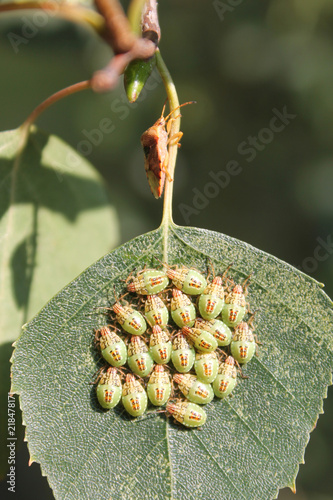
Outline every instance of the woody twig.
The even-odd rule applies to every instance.
[[[22,125],[21,128],[24,133],[24,140],[22,144],[26,141],[31,126],[39,116],[43,112],[50,106],[61,99],[79,91],[92,88],[94,90],[100,92],[111,90],[117,84],[119,76],[121,75],[128,64],[134,59],[148,59],[154,55],[160,36],[160,32],[157,15],[157,4],[156,0],[146,0],[144,7],[141,23],[144,28],[144,36],[138,37],[133,33],[130,24],[121,7],[118,0],[95,0],[97,7],[101,14],[100,19],[99,26],[103,34],[103,38],[108,41],[115,54],[108,65],[103,70],[96,72],[90,80],[79,82],[57,92],[52,95],[40,104],[29,116]],[[139,2],[139,0],[133,0],[133,4]],[[103,18],[105,21],[105,27],[101,21]]]
[[[158,19],[157,6],[157,0],[147,0],[144,7],[142,14],[141,27],[142,25],[142,37],[153,41],[157,47],[159,43],[161,36],[161,32]]]
[[[160,31],[157,13],[157,4],[156,0],[147,0],[144,7],[142,17],[142,38],[137,37],[132,31],[128,20],[122,8],[117,0],[95,0],[96,7],[103,16],[105,20],[106,28],[106,39],[114,51],[115,55],[104,69],[96,72],[91,79],[91,86],[94,91],[99,92],[109,91],[116,86],[119,77],[123,72],[128,64],[135,59],[148,59],[154,55],[157,46],[160,38]]]

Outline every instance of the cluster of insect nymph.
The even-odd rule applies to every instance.
[[[95,331],[95,343],[108,365],[101,368],[96,383],[97,400],[104,410],[114,408],[121,400],[126,411],[133,417],[141,416],[146,412],[149,400],[153,407],[165,407],[164,412],[185,426],[191,428],[203,426],[208,416],[202,406],[212,401],[215,396],[222,400],[231,394],[237,383],[238,373],[245,379],[240,366],[249,362],[257,351],[257,339],[253,332],[253,317],[246,300],[249,277],[243,284],[237,284],[227,273],[231,266],[226,269],[222,276],[205,276],[195,268],[162,265],[160,269],[141,269],[135,276],[131,275],[126,279],[127,293],[131,298],[124,306],[124,296],[116,301],[110,309],[110,324]],[[246,314],[250,319],[244,321]]]

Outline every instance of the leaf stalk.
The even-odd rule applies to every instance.
[[[178,145],[171,142],[168,149],[169,156],[168,165],[168,171],[170,178],[166,178],[164,196],[163,213],[161,225],[163,229],[163,236],[164,246],[163,261],[167,264],[168,242],[168,230],[170,225],[174,225],[172,214],[173,186],[173,181],[177,155]],[[156,51],[156,65],[165,87],[169,103],[170,112],[179,106],[179,101],[175,85],[169,72],[158,49]],[[180,115],[177,109],[171,124],[170,137],[171,137],[178,133],[180,129]]]

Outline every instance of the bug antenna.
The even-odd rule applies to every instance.
[[[253,273],[254,272],[250,273],[250,275],[246,278],[242,284],[242,287],[245,288],[248,283],[249,285],[249,281]]]
[[[114,296],[116,303],[118,300],[116,293],[116,288],[114,284],[113,291]]]
[[[106,368],[105,364],[104,366],[100,367],[94,375],[95,381],[90,383],[90,385],[95,385],[100,379],[102,375]]]
[[[250,327],[253,328],[254,328],[253,323],[253,322],[255,318],[255,316],[258,311],[259,310],[256,310],[252,313],[250,314],[252,314],[250,318],[249,318],[247,322]]]
[[[153,255],[153,258],[159,262],[163,267],[168,267],[166,263],[162,262],[158,257],[155,256],[157,255]]]
[[[172,110],[170,112],[164,119],[166,122],[172,114],[173,112],[182,107],[190,104],[196,104],[196,101],[191,101],[184,103],[178,106]]]
[[[220,362],[224,361],[227,357],[228,356],[222,349],[218,349],[215,351],[218,351],[218,358]]]
[[[225,270],[222,276],[223,281],[225,279],[227,274],[229,270],[233,265],[234,263],[232,262]]]
[[[166,98],[164,103],[161,115],[161,119],[163,117],[167,101],[168,101],[168,98]]]
[[[212,271],[213,278],[215,278],[215,271],[214,266],[212,261],[208,256],[206,260],[207,270],[207,279],[208,279]],[[210,269],[209,267],[210,265]]]

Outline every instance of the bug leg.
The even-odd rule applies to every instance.
[[[208,256],[206,260],[207,270],[207,281],[212,273],[213,277],[214,278],[216,277],[214,267],[212,261]]]
[[[249,377],[245,375],[244,374],[242,370],[241,365],[237,362],[239,361],[235,360],[235,363],[237,367],[237,371],[238,371],[242,379],[248,379]]]
[[[100,330],[96,329],[98,330],[95,330],[94,341],[94,346],[97,348],[99,348],[100,342]]]
[[[227,357],[227,353],[226,355],[225,351],[220,348],[217,348],[216,351],[218,354],[218,359],[220,363],[226,359]]]
[[[168,139],[168,144],[171,145],[177,145],[179,147],[181,146],[180,141],[183,135],[183,132],[179,131],[181,132],[176,133]]]
[[[252,314],[248,308],[248,312],[252,315],[251,316],[247,322],[249,327],[253,329],[254,330],[253,322],[255,318],[255,315],[257,311],[256,311],[253,313]],[[249,306],[248,302],[247,304],[246,302],[246,306]]]
[[[169,155],[167,151],[166,154],[166,155],[163,163],[161,168],[162,170],[166,175],[169,181],[172,182],[173,180],[169,173],[168,169]]]
[[[127,284],[132,278],[133,280],[133,271],[131,271],[129,275],[126,279],[120,281],[123,281]]]
[[[128,301],[125,300],[124,299],[124,296],[125,298],[128,294],[129,296],[129,292],[125,292],[124,294],[119,297],[118,301],[119,301],[123,300],[124,300],[124,303],[125,301],[126,305],[128,305]]]
[[[263,345],[263,343],[259,341],[257,335],[255,334],[253,334],[255,340],[257,345]]]
[[[250,320],[253,317],[256,311],[254,312],[253,313],[250,309],[250,305],[247,301],[245,304],[246,310],[247,313],[251,315],[251,316]]]
[[[248,287],[250,283],[249,282],[250,279],[252,275],[252,272],[244,281],[242,284],[242,287],[244,291],[244,295],[247,296],[248,294]]]
[[[105,365],[101,367],[100,367],[95,374],[95,378],[94,382],[91,382],[90,385],[95,385],[100,379],[104,371],[106,370],[107,366]]]
[[[172,117],[168,118],[168,119],[166,123],[166,129],[168,136],[170,135],[172,123],[177,119],[182,116],[180,115],[182,114],[178,114],[177,116],[170,118]]]

